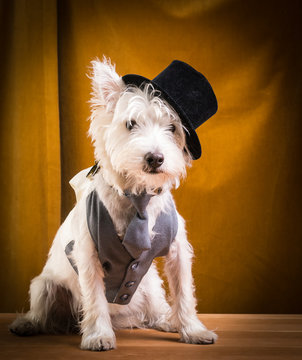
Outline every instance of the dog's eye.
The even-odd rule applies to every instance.
[[[131,119],[132,120],[127,121],[126,123],[126,127],[129,131],[133,129],[135,125],[137,125],[136,121]]]
[[[174,124],[170,124],[169,129],[172,133],[174,133],[176,129],[175,125]]]

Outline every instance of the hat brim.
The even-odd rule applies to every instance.
[[[151,83],[156,90],[160,91],[160,96],[176,111],[180,118],[185,128],[186,141],[187,147],[193,159],[196,160],[201,157],[202,151],[198,136],[194,128],[185,112],[181,109],[169,95],[168,93],[163,90],[160,86],[153,81],[147,78],[140,75],[132,74],[127,74],[122,77],[122,79],[126,85],[134,85],[138,87],[145,83]]]

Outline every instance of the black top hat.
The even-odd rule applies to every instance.
[[[179,60],[174,60],[171,64],[152,80],[150,80],[142,76],[134,74],[128,74],[122,77],[123,81],[128,85],[132,84],[138,87],[145,83],[151,83],[155,89],[160,91],[160,96],[172,106],[178,114],[183,124],[187,130],[186,135],[186,142],[193,159],[198,159],[201,155],[201,146],[197,135],[195,129],[216,113],[218,107],[216,98],[211,86],[204,76],[189,65]]]

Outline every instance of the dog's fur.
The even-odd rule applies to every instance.
[[[90,191],[96,189],[100,198],[110,213],[118,235],[122,238],[135,211],[124,194],[125,190],[138,194],[144,191],[155,194],[147,207],[150,236],[158,214],[166,209],[172,197],[170,190],[173,186],[177,187],[191,161],[189,153],[186,148],[185,131],[177,114],[159,95],[150,84],[140,88],[125,85],[110,62],[105,57],[102,62],[98,60],[92,62],[92,82],[93,86],[91,123],[89,132],[95,148],[95,158],[100,161],[101,170],[82,185],[81,193],[75,206],[59,229],[49,253],[49,257],[41,274],[32,280],[30,288],[30,311],[16,319],[11,325],[10,330],[19,335],[31,335],[43,332],[70,332],[78,329],[82,335],[81,348],[92,350],[108,350],[117,347],[113,329],[132,327],[149,327],[164,331],[178,332],[182,342],[198,344],[212,343],[218,338],[216,334],[208,330],[198,319],[196,313],[196,304],[191,268],[193,252],[186,235],[184,219],[178,214],[178,231],[165,260],[165,270],[169,284],[171,299],[171,308],[167,301],[161,280],[153,263],[128,305],[109,304],[105,298],[103,277],[104,273],[86,223],[86,198]],[[162,153],[165,161],[160,167],[151,169],[145,158],[146,153]],[[73,259],[79,271],[79,275],[74,271],[64,252],[65,247],[71,240],[75,240]],[[155,191],[160,188],[162,192],[158,195]]]

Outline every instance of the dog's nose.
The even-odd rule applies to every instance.
[[[150,152],[145,155],[145,160],[150,167],[154,169],[156,169],[162,165],[164,161],[164,155],[161,153],[152,153]]]

